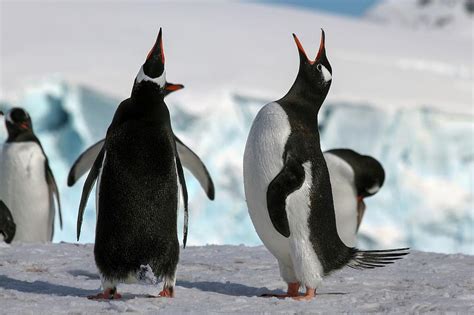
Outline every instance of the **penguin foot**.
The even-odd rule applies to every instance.
[[[297,297],[299,293],[299,290],[300,284],[296,282],[297,283],[288,283],[287,293],[285,294],[263,294],[259,297],[274,297],[282,299],[289,297]]]
[[[117,299],[121,299],[122,297],[122,295],[117,292],[115,288],[111,289],[110,288],[105,290],[104,291],[104,292],[89,296],[87,298],[91,300],[102,300]]]
[[[172,288],[166,288],[166,289],[164,288],[158,295],[158,297],[161,297],[174,298],[174,289]]]
[[[292,297],[294,300],[301,301],[306,301],[310,300],[314,298],[316,294],[316,290],[313,288],[306,287],[306,292],[304,295]]]

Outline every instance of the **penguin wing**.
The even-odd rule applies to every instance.
[[[63,225],[61,207],[59,192],[54,176],[47,160],[46,162],[45,168],[46,172],[46,179],[48,186],[49,194],[51,202],[51,206],[50,209],[51,213],[50,214],[53,221],[52,224],[54,224],[54,213],[55,215],[54,199],[56,199],[58,213],[59,215],[60,228],[62,229]]]
[[[102,147],[97,156],[86,179],[84,184],[82,193],[78,212],[77,225],[77,240],[79,240],[83,218],[84,213],[88,198],[95,183],[99,174],[100,170],[102,166],[104,154],[105,152],[104,147]]]
[[[206,167],[197,154],[195,153],[188,147],[175,135],[174,137],[176,142],[177,151],[183,166],[188,169],[199,182],[201,186],[205,191],[207,195],[210,200],[214,200],[215,194],[215,190],[213,182],[211,177]]]
[[[15,235],[16,229],[16,225],[13,219],[11,212],[2,200],[0,200],[0,234],[3,234],[5,243],[11,243]]]
[[[184,217],[183,238],[183,248],[187,247],[186,246],[188,230],[188,220],[189,216],[188,211],[188,196],[187,189],[182,166],[179,155],[177,153],[176,158],[176,165],[178,177],[178,181],[179,185],[181,188],[183,197],[184,211]]]
[[[176,142],[177,152],[180,157],[182,165],[189,170],[198,181],[210,200],[214,200],[215,194],[215,188],[211,177],[206,167],[197,154],[195,153],[181,141],[178,137],[174,136]],[[74,185],[80,177],[82,177],[92,166],[97,156],[105,143],[105,138],[87,149],[77,158],[70,170],[68,177],[68,186],[70,187]]]
[[[90,170],[94,163],[97,157],[105,142],[105,139],[102,139],[90,147],[79,156],[74,163],[69,172],[67,185],[70,187],[74,185],[77,181],[80,178],[89,170]]]
[[[288,219],[286,211],[286,200],[288,196],[302,186],[305,178],[305,173],[303,165],[293,158],[288,153],[283,167],[279,174],[272,180],[267,189],[267,207],[271,221],[276,230],[282,235],[288,238],[290,234]]]

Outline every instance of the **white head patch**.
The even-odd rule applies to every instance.
[[[376,184],[377,185],[375,185],[367,190],[368,193],[371,194],[375,194],[380,188],[380,186]]]
[[[328,69],[323,65],[321,63],[321,71],[324,79],[326,83],[327,82],[331,80],[332,80],[332,76]]]
[[[9,111],[6,115],[5,117],[6,121],[10,122],[11,124],[15,124],[14,123],[11,116],[11,111]]]
[[[142,81],[149,81],[154,83],[161,87],[159,88],[164,88],[166,83],[166,71],[164,70],[161,76],[156,78],[152,78],[148,76],[144,73],[143,66],[142,66],[139,71],[136,77],[136,82],[139,83]]]

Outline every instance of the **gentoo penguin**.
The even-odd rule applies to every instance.
[[[208,170],[197,154],[195,153],[188,147],[175,135],[177,150],[179,156],[183,167],[187,168],[197,179],[210,200],[214,200],[215,194],[215,190],[213,182]],[[102,139],[84,151],[76,160],[70,170],[68,177],[68,186],[71,187],[88,171],[89,171],[102,148],[106,140]],[[165,96],[174,91],[184,88],[184,86],[180,84],[175,84],[166,82],[164,90],[164,96]]]
[[[13,217],[10,211],[3,201],[1,199],[0,201],[0,232],[3,236],[3,240],[7,243],[11,243],[15,235],[16,229],[16,225],[14,222]]]
[[[13,240],[25,242],[46,242],[52,240],[54,232],[55,207],[58,211],[60,225],[62,229],[62,219],[58,187],[49,165],[48,159],[39,140],[34,133],[30,116],[23,108],[13,108],[6,113],[5,120],[8,136],[0,153],[0,198],[10,210],[16,227],[16,232]],[[56,208],[55,199],[57,204]]]
[[[375,268],[391,263],[407,253],[405,249],[374,251],[363,251],[344,245],[337,232],[333,199],[328,169],[320,147],[317,115],[330,87],[332,79],[332,69],[327,58],[325,48],[325,36],[323,31],[319,50],[314,62],[308,59],[297,37],[293,34],[299,52],[300,62],[298,74],[294,83],[287,94],[280,100],[265,105],[257,115],[252,125],[246,145],[244,156],[244,179],[245,193],[250,215],[256,230],[263,243],[278,260],[281,275],[288,284],[288,296],[298,300],[313,298],[324,276],[347,265],[356,268]],[[306,286],[305,296],[299,296],[299,286]]]
[[[336,219],[337,231],[342,241],[348,246],[355,246],[357,232],[361,223],[366,207],[364,202],[364,198],[375,195],[383,185],[385,177],[385,173],[381,163],[372,157],[360,154],[350,149],[333,149],[324,152],[324,156],[329,172],[332,190]]]
[[[120,104],[107,131],[105,142],[92,167],[85,182],[81,199],[78,218],[82,216],[87,199],[97,178],[97,220],[94,253],[96,264],[101,275],[103,292],[89,298],[96,299],[115,299],[121,297],[115,288],[118,283],[137,277],[144,266],[149,266],[156,277],[161,278],[164,284],[159,296],[173,297],[179,253],[179,244],[177,236],[177,220],[179,189],[181,187],[184,201],[185,215],[185,223],[183,247],[186,243],[187,231],[187,192],[181,163],[177,151],[168,110],[164,101],[165,73],[165,60],[162,42],[162,33],[160,29],[157,39],[135,79],[131,96]]]

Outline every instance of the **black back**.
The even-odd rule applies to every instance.
[[[375,186],[382,187],[385,179],[385,173],[381,163],[372,157],[360,154],[350,149],[332,149],[325,152],[336,155],[348,163],[354,171],[354,180],[358,196],[363,197],[371,196],[377,192],[375,191],[371,193],[369,190]]]
[[[121,103],[108,130],[105,145],[105,162],[102,167],[102,173],[100,185],[99,210],[96,232],[95,256],[98,267],[105,276],[122,279],[132,271],[138,270],[141,265],[150,264],[157,276],[173,273],[178,260],[179,246],[177,235],[177,220],[178,188],[176,162],[176,150],[168,110],[163,100],[163,96],[154,83],[144,81],[135,89],[131,98]]]

